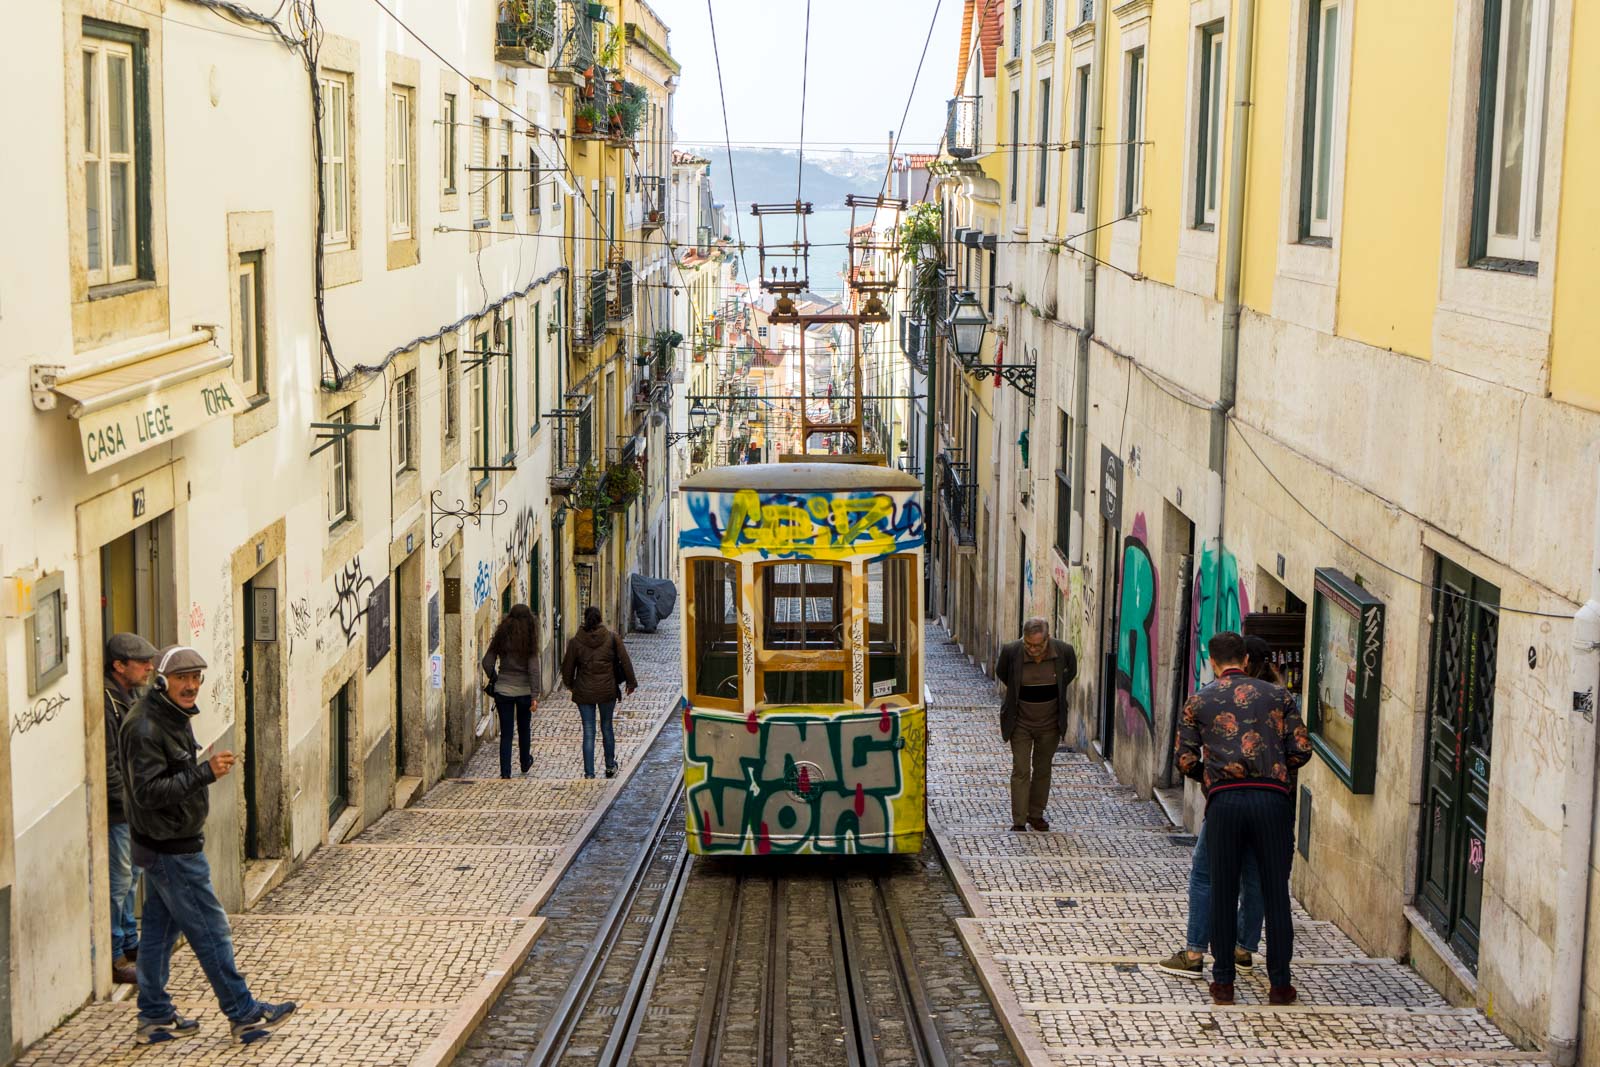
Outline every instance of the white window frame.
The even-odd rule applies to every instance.
[[[139,185],[136,70],[136,50],[128,43],[85,34],[82,47],[85,80],[83,88],[84,138],[86,282],[91,287],[134,280],[138,273],[138,225]],[[122,121],[125,137],[122,150],[112,151],[111,79],[110,71],[113,61],[120,61],[126,71]],[[117,168],[125,170],[121,208],[125,229],[125,262],[114,262],[116,244],[113,223],[112,172]],[[92,199],[99,223],[92,232],[88,223],[89,203]]]
[[[1037,184],[1034,197],[1034,207],[1045,207],[1049,183],[1050,163],[1055,154],[1046,147],[1051,143],[1050,123],[1052,118],[1051,107],[1053,78],[1047,76],[1041,79],[1038,98],[1040,111],[1038,124],[1039,144],[1035,179]]]
[[[412,119],[411,90],[400,86],[391,86],[389,96],[389,195],[390,223],[389,232],[391,239],[409,239],[413,233],[411,173],[411,139]]]
[[[330,414],[329,423],[345,424],[347,428],[327,449],[330,455],[329,478],[329,528],[334,529],[353,519],[353,492],[351,434],[348,428],[351,418],[351,410],[348,406]]]
[[[1302,136],[1303,159],[1301,225],[1303,237],[1332,241],[1335,139],[1339,124],[1338,105],[1342,75],[1340,39],[1344,12],[1341,0],[1315,0],[1312,14],[1316,32],[1316,49],[1313,55],[1308,41],[1306,61],[1307,97]],[[1335,20],[1330,36],[1328,22],[1330,16]]]
[[[490,119],[483,115],[474,115],[473,120],[473,157],[475,168],[468,176],[467,183],[472,203],[472,219],[475,224],[487,225],[489,218],[489,199]]]
[[[266,378],[267,364],[264,342],[265,331],[262,317],[265,288],[265,253],[259,249],[239,254],[235,267],[235,283],[238,312],[234,335],[239,378],[247,397],[254,398],[266,395],[268,391]]]
[[[1225,25],[1214,21],[1198,28],[1195,53],[1197,88],[1196,121],[1192,129],[1194,178],[1193,189],[1193,210],[1188,223],[1194,229],[1215,229],[1220,213],[1223,172],[1221,161],[1221,150],[1226,131],[1226,115],[1223,102],[1227,94],[1227,62]]]
[[[1124,52],[1123,141],[1123,166],[1120,196],[1122,215],[1131,214],[1143,206],[1144,152],[1146,101],[1148,70],[1146,45],[1141,44]]]
[[[441,390],[443,405],[443,434],[446,442],[455,441],[459,433],[459,377],[460,371],[459,348],[459,335],[453,331],[440,336],[440,367],[444,382]]]
[[[459,167],[457,130],[459,121],[458,93],[446,91],[443,95],[442,109],[443,113],[441,135],[442,192],[447,195],[457,194],[458,189],[456,180]]]
[[[320,175],[324,197],[322,234],[324,247],[329,250],[339,250],[352,247],[351,207],[352,201],[349,150],[349,93],[351,81],[348,75],[337,72],[327,72],[318,76],[322,105],[322,161]]]
[[[1110,262],[1131,274],[1140,272],[1143,220],[1138,213],[1144,206],[1148,104],[1152,0],[1139,3],[1126,3],[1114,8],[1121,51],[1117,139],[1124,143],[1116,154],[1116,213],[1110,228]],[[1133,191],[1131,209],[1129,202],[1129,188]]]
[[[1548,50],[1552,14],[1548,0],[1520,0],[1530,10],[1528,48],[1522,104],[1523,114],[1521,176],[1518,187],[1519,205],[1516,233],[1496,233],[1497,206],[1503,192],[1502,180],[1508,84],[1505,76],[1511,37],[1507,8],[1518,0],[1488,0],[1499,5],[1499,39],[1493,43],[1496,58],[1493,114],[1487,118],[1491,132],[1488,189],[1475,188],[1475,195],[1487,201],[1473,210],[1482,213],[1484,259],[1533,264],[1540,262],[1545,142],[1549,103]],[[1480,67],[1480,82],[1487,77],[1489,40],[1485,40],[1485,55]]]
[[[499,173],[495,176],[500,185],[500,217],[502,221],[511,220],[514,216],[513,180],[511,167],[512,155],[512,146],[514,137],[512,120],[503,120],[502,125],[502,136]]]
[[[1010,58],[1014,60],[1020,58],[1022,51],[1023,27],[1022,13],[1023,9],[1023,0],[1012,0],[1012,32]]]
[[[395,476],[399,477],[416,469],[416,370],[397,375],[393,389],[395,441]]]
[[[469,421],[470,435],[469,446],[470,458],[469,467],[488,467],[490,452],[487,393],[490,387],[488,380],[488,363],[479,361],[486,359],[481,353],[489,348],[489,333],[483,332],[473,335],[476,342],[475,348],[479,351],[473,356],[474,364],[470,369],[471,379],[468,396],[471,412]],[[487,472],[478,470],[479,477],[485,476]]]

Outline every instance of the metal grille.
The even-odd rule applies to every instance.
[[[976,154],[978,149],[980,124],[979,98],[975,96],[960,96],[947,101],[947,116],[946,145],[951,156],[959,159],[968,158]]]

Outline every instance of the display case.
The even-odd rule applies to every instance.
[[[1304,703],[1314,749],[1354,794],[1372,794],[1374,784],[1382,679],[1385,604],[1339,570],[1319,567],[1315,573],[1309,667]]]

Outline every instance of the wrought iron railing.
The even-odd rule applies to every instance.
[[[562,494],[570,492],[579,482],[584,469],[593,462],[592,399],[589,394],[569,394],[563,406],[548,413],[546,417],[554,421],[553,453],[551,459],[550,487],[553,493]]]
[[[960,96],[947,101],[947,116],[946,147],[952,157],[959,159],[969,158],[978,152],[980,131],[980,117],[979,98],[975,96]]]
[[[643,229],[649,230],[657,228],[665,224],[667,217],[667,183],[665,177],[646,175],[638,178],[638,185],[641,202],[641,224]]]
[[[607,323],[607,309],[609,270],[594,270],[579,278],[575,290],[576,309],[572,341],[575,347],[586,349],[592,348],[604,340]]]
[[[634,294],[633,266],[630,260],[623,259],[615,268],[615,298],[609,300],[607,313],[613,323],[624,322],[632,318]]]
[[[539,67],[545,65],[547,55],[555,40],[557,21],[557,5],[555,0],[517,0],[502,4],[500,21],[496,22],[496,61],[512,66],[523,67]]]
[[[951,460],[951,452],[944,452],[939,457],[942,473],[940,489],[940,498],[945,517],[958,544],[963,545],[974,545],[976,540],[977,485],[968,464]]]
[[[590,16],[590,4],[585,0],[563,0],[558,6],[554,49],[550,61],[550,79],[559,83],[574,84],[581,79],[583,72],[594,65],[595,49],[595,22]]]

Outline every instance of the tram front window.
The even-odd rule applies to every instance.
[[[769,650],[841,650],[844,646],[843,623],[846,568],[836,564],[784,563],[762,568],[764,610],[764,647]]]
[[[738,633],[739,568],[736,563],[718,559],[690,560],[690,579],[694,597],[693,639],[694,691],[696,696],[737,702],[739,698],[739,656]]]
[[[868,699],[908,693],[911,685],[911,655],[910,628],[918,622],[915,599],[919,577],[914,571],[914,559],[909,556],[897,556],[870,562],[866,565],[869,675]]]

